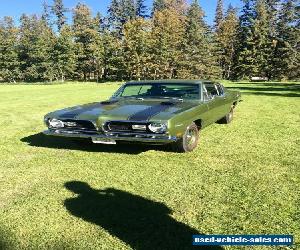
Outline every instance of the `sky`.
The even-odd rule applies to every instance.
[[[0,0],[0,18],[6,16],[12,16],[16,20],[18,20],[22,13],[31,14],[40,14],[42,11],[42,6],[43,0]],[[92,10],[94,15],[98,10],[104,15],[105,15],[109,4],[111,0],[64,0],[64,5],[70,10],[75,7],[78,2],[84,3],[88,5]],[[199,0],[201,6],[205,12],[206,16],[206,19],[209,24],[213,23],[217,0]],[[241,0],[224,0],[224,4],[225,10],[230,3],[235,7],[242,7]],[[150,7],[152,6],[152,0],[146,0],[147,5]],[[45,0],[50,4],[52,3],[52,0]],[[67,15],[70,17],[70,14]]]

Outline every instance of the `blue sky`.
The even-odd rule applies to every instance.
[[[43,0],[0,0],[0,17],[7,16],[12,16],[15,20],[19,18],[22,13],[31,14],[37,14],[41,13]],[[100,11],[104,15],[111,0],[81,0],[80,2],[84,3],[91,7],[93,13]],[[214,16],[216,5],[217,0],[199,0],[200,4],[204,10],[206,14],[206,19],[210,25],[212,23]],[[236,7],[242,7],[241,0],[224,0],[224,5],[226,9],[229,3]],[[72,9],[76,5],[79,0],[64,0],[64,3],[67,8]],[[152,6],[152,0],[146,0],[148,6]],[[53,0],[45,0],[50,4]]]

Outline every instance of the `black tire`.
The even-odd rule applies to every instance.
[[[222,124],[229,124],[233,119],[233,113],[234,107],[231,107],[231,109],[229,113],[218,121],[217,123]]]
[[[173,151],[184,153],[193,151],[197,146],[199,138],[199,130],[195,123],[193,122],[192,124],[187,127],[183,137],[178,140],[171,145]]]

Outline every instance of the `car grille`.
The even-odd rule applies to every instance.
[[[151,133],[151,132],[148,128],[148,124],[150,123],[133,122],[115,121],[109,121],[111,122],[107,122],[104,127],[106,131],[113,132],[128,132],[139,133],[143,133],[148,132],[146,133]],[[132,125],[146,125],[146,130],[142,129],[134,129],[133,130]]]
[[[73,131],[93,132],[96,132],[97,130],[93,123],[89,121],[81,120],[73,120],[67,119],[69,120],[62,120],[64,124],[64,127],[60,129],[66,130]]]

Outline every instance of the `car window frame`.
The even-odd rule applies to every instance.
[[[126,83],[120,87],[112,96],[111,98],[113,99],[118,98],[122,98],[122,97],[126,98],[128,96],[122,96],[122,94],[124,90],[127,86],[133,85],[137,85],[137,86],[141,85],[141,89],[143,85],[143,84],[129,84]],[[201,84],[192,84],[188,83],[185,85],[198,85],[198,97],[197,98],[185,99],[188,100],[199,100],[197,101],[201,100],[202,95],[201,90],[201,86],[199,86]],[[164,83],[167,85],[171,85],[174,83]],[[152,83],[149,83],[149,85],[152,85]],[[146,86],[148,84],[146,83],[145,83]],[[130,97],[129,95],[128,97]]]

